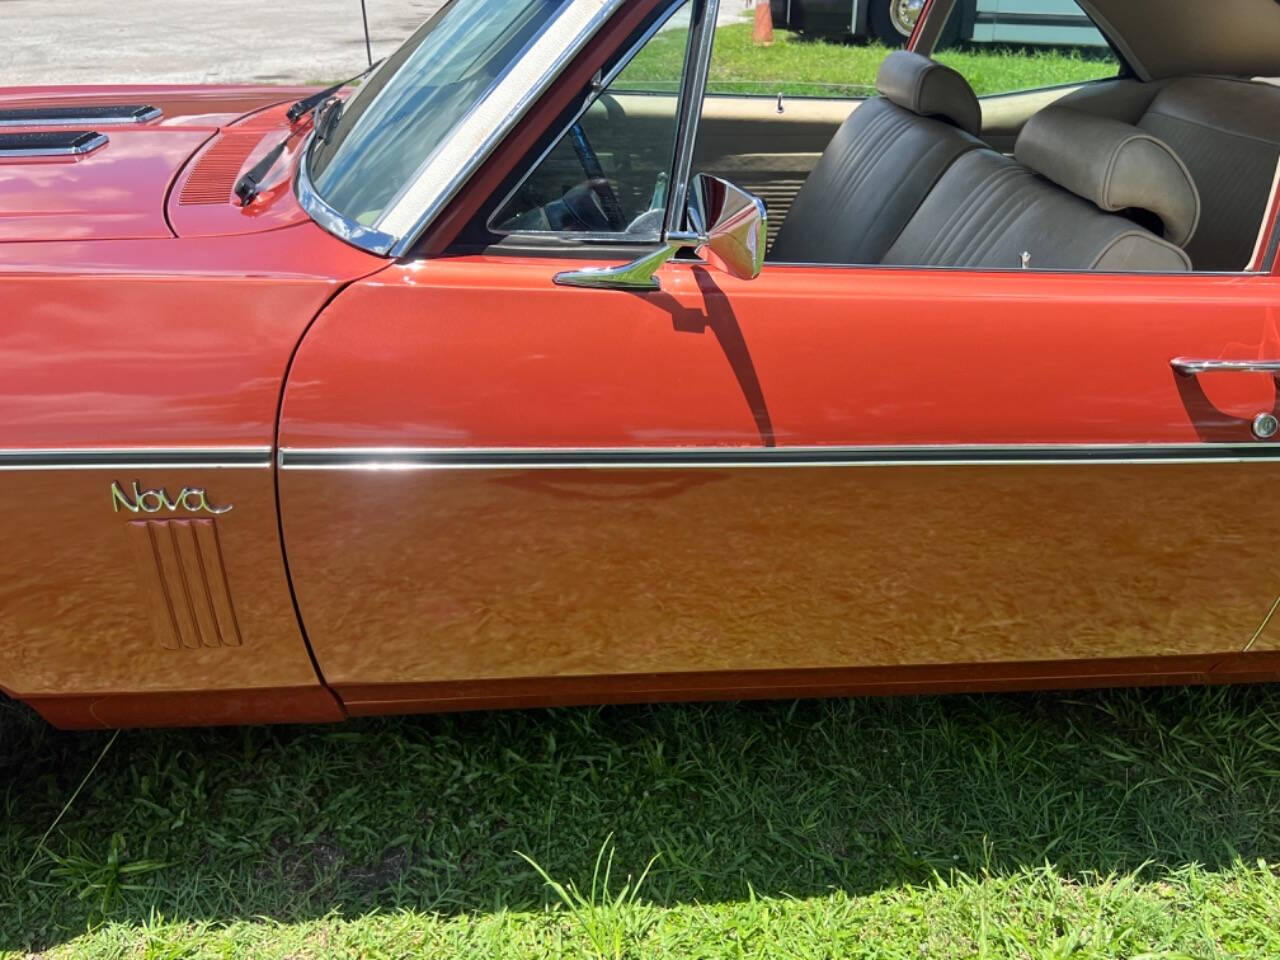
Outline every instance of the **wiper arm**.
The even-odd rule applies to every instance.
[[[234,192],[242,207],[247,206],[258,194],[261,183],[282,154],[292,136],[292,132],[273,148],[256,164],[238,179],[234,188]],[[296,123],[347,85],[367,75],[384,61],[379,60],[356,75],[300,100],[291,105],[285,115],[291,123]]]
[[[242,207],[247,206],[258,194],[261,183],[282,154],[292,135],[286,137],[274,147],[256,164],[239,178],[234,187],[234,193],[240,201]]]
[[[335,84],[298,101],[291,105],[286,113],[286,117],[291,123],[295,123],[312,111],[327,99],[345,86],[362,78],[371,72],[383,62],[384,58],[372,64],[364,70],[350,78]]]

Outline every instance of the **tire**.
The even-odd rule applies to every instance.
[[[924,5],[923,0],[871,0],[871,5],[868,11],[868,24],[873,38],[890,47],[901,47],[906,43]]]

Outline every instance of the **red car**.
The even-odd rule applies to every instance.
[[[333,720],[356,714],[562,703],[1278,679],[1280,551],[1266,532],[1279,521],[1280,283],[1274,273],[1280,89],[1255,77],[1280,76],[1280,6],[1268,0],[1231,0],[1210,23],[1191,0],[1096,0],[1087,7],[1117,52],[1116,77],[977,99],[962,73],[929,58],[949,4],[928,5],[907,51],[890,53],[866,102],[714,94],[716,0],[452,0],[351,93],[254,87],[93,87],[0,90],[0,687],[61,727]]]

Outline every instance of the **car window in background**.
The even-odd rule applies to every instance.
[[[962,73],[980,97],[1084,82],[1117,76],[1122,66],[1106,39],[1073,0],[957,0],[933,54],[936,60]]]
[[[328,140],[315,143],[308,159],[308,172],[317,193],[328,205],[356,223],[371,227],[472,106],[480,101],[524,49],[568,4],[569,0],[454,0],[427,22],[352,95]]]

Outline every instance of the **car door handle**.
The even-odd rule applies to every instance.
[[[1170,360],[1170,365],[1177,374],[1188,377],[1207,372],[1234,372],[1269,373],[1275,376],[1280,376],[1280,360],[1233,360],[1178,357]]]

